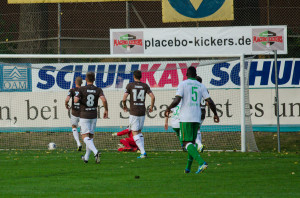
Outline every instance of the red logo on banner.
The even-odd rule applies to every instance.
[[[282,36],[266,37],[259,37],[255,36],[253,37],[253,41],[254,43],[261,42],[276,42],[283,43],[283,39]]]
[[[142,39],[136,39],[134,40],[114,40],[114,46],[127,45],[137,45],[142,46],[143,44],[143,43]]]

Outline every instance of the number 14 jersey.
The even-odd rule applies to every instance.
[[[87,85],[85,86],[80,88],[79,91],[78,96],[76,96],[80,98],[80,118],[90,119],[94,119],[97,118],[97,113],[98,101],[100,96],[104,96],[103,91],[102,89],[97,87],[93,85]]]
[[[130,94],[130,115],[137,116],[145,116],[146,109],[145,106],[145,98],[146,94],[148,94],[152,92],[150,88],[146,83],[138,82],[134,81],[136,82],[132,82],[127,85],[125,92],[126,93]]]

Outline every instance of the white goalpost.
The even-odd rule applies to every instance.
[[[205,140],[208,145],[209,150],[237,150],[242,152],[251,151],[258,151],[252,129],[249,105],[247,68],[246,59],[244,54],[201,55],[197,54],[169,55],[148,55],[144,54],[138,55],[100,55],[88,54],[84,55],[66,54],[61,55],[51,54],[0,54],[2,73],[0,82],[6,82],[8,73],[4,73],[7,69],[10,73],[16,66],[20,76],[23,70],[17,68],[26,68],[30,70],[31,90],[18,92],[14,91],[10,92],[3,88],[0,94],[0,149],[12,148],[33,149],[44,149],[50,141],[58,142],[58,148],[70,149],[75,146],[71,136],[70,125],[63,109],[60,105],[64,99],[76,76],[84,76],[87,71],[92,70],[99,74],[100,83],[105,94],[109,95],[109,103],[111,118],[107,121],[102,120],[100,114],[99,135],[103,138],[102,142],[96,142],[98,148],[113,150],[120,139],[111,138],[111,133],[121,131],[127,124],[126,116],[118,108],[120,95],[124,87],[131,79],[131,70],[140,69],[147,68],[145,80],[157,94],[158,100],[157,113],[148,115],[145,132],[149,147],[148,150],[180,150],[179,143],[171,130],[163,131],[162,113],[167,103],[175,96],[176,83],[184,79],[184,72],[187,66],[195,66],[205,80],[209,83],[209,70],[213,65],[227,64],[231,62],[240,66],[238,74],[240,79],[240,86],[225,95],[236,95],[239,89],[239,98],[231,104],[227,101],[225,110],[220,108],[226,105],[219,104],[219,111],[224,117],[230,106],[236,113],[239,111],[240,122],[235,114],[232,123],[230,114],[224,123],[217,128],[208,121],[204,125],[203,131]],[[221,101],[221,96],[227,90],[212,89],[211,94]],[[10,145],[13,138],[20,139],[20,143]],[[52,104],[42,106],[39,100],[46,101]],[[209,119],[211,112],[207,109],[207,120]],[[20,78],[15,76],[14,83]],[[41,90],[36,90],[37,84]],[[176,82],[171,78],[176,77]],[[46,87],[52,85],[51,89]],[[166,146],[163,142],[170,144]],[[101,111],[101,105],[98,110]]]

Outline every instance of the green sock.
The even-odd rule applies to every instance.
[[[200,155],[197,150],[195,146],[193,145],[195,144],[189,144],[187,148],[188,154],[192,156],[198,163],[200,165],[201,165],[205,162]]]
[[[187,162],[186,169],[191,170],[191,168],[193,161],[193,157],[189,154],[188,153],[188,158]]]

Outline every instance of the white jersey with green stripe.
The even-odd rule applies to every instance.
[[[172,113],[171,120],[171,124],[172,128],[180,128],[180,121],[179,116],[181,104],[181,101],[177,106],[171,109]]]
[[[177,89],[176,96],[180,96],[182,98],[181,101],[181,105],[180,112],[179,116],[180,122],[200,122],[201,115],[201,111],[200,104],[202,98],[206,99],[210,97],[206,87],[205,86],[205,85],[199,82],[196,79],[192,78],[187,79],[187,80],[180,82]]]

